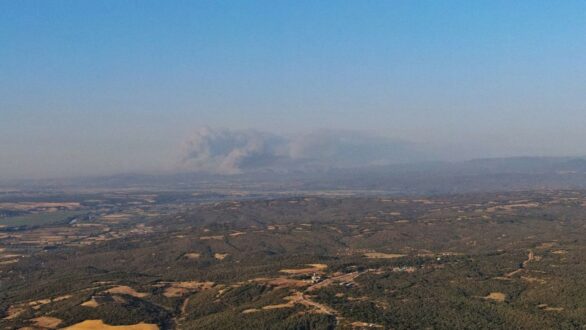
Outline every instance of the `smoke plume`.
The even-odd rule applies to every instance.
[[[414,144],[385,137],[371,135],[361,132],[345,130],[320,130],[293,136],[284,136],[252,130],[213,129],[205,127],[195,131],[193,135],[185,144],[182,160],[182,167],[190,170],[220,174],[236,174],[251,171],[267,169],[276,170],[305,170],[315,168],[369,166],[416,161],[424,159],[424,154]]]

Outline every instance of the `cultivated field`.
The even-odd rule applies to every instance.
[[[0,217],[0,279],[0,326],[4,328],[83,329],[314,329],[390,328],[395,329],[429,328],[442,329],[473,328],[579,328],[586,325],[586,259],[586,193],[579,191],[552,191],[454,195],[426,197],[331,197],[309,196],[201,201],[192,194],[141,192],[135,194],[110,192],[73,197],[63,205],[75,205],[75,210],[42,210],[23,205],[18,215]],[[36,219],[21,226],[23,217]],[[15,209],[16,200],[6,201]]]

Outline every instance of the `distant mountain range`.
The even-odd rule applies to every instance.
[[[268,193],[273,192],[350,191],[358,193],[421,194],[434,194],[544,189],[586,189],[586,159],[573,157],[514,157],[504,158],[477,159],[459,162],[428,162],[346,168],[328,168],[316,170],[288,170],[284,171],[264,170],[241,174],[229,175],[220,175],[197,173],[156,174],[125,174],[102,177],[92,177],[68,179],[34,180],[8,183],[2,186],[24,189],[157,189],[184,190],[225,190]]]

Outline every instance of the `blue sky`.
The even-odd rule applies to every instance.
[[[257,130],[288,134],[324,128],[360,130],[444,149],[447,157],[473,157],[527,154],[552,155],[585,155],[586,93],[586,1],[232,1],[126,1],[0,0],[0,178],[98,174],[140,170],[152,171],[172,168],[182,143],[194,129],[204,126]]]

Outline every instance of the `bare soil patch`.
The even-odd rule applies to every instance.
[[[247,309],[243,311],[242,310],[242,314],[246,314],[253,313],[260,311],[259,309]]]
[[[42,316],[29,320],[32,321],[37,327],[44,328],[53,329],[57,328],[60,323],[62,323],[62,320],[58,318],[46,316]]]
[[[184,255],[184,257],[191,260],[198,259],[202,256],[201,255],[200,253],[193,252],[189,252]]]
[[[331,277],[311,286],[307,289],[308,292],[312,291],[329,286],[336,282],[341,283],[353,283],[356,278],[362,274],[358,272],[352,272]]]
[[[117,214],[111,214],[103,216],[99,219],[102,221],[117,223],[122,220],[127,220],[129,219],[131,215],[129,214],[119,213]]]
[[[81,306],[85,307],[94,308],[98,307],[100,305],[96,300],[96,299],[92,297],[93,298],[81,304]]]
[[[533,283],[544,284],[547,282],[546,280],[534,277],[526,276],[521,276],[521,279],[529,283]]]
[[[10,259],[12,260],[2,261],[1,260],[0,265],[7,265],[16,263],[20,260],[18,259]]]
[[[214,236],[202,236],[201,235],[200,240],[223,240],[224,238],[224,236],[222,235],[218,235]]]
[[[515,209],[526,208],[536,208],[540,206],[539,203],[535,202],[526,202],[524,203],[516,203],[504,205],[500,205],[489,207],[485,210],[487,212],[504,211],[511,212],[509,211],[514,211]]]
[[[36,209],[47,209],[51,210],[64,209],[72,210],[80,207],[80,203],[74,202],[62,202],[64,203],[56,202],[20,202],[18,203],[0,203],[0,208],[5,209],[24,211],[28,211]]]
[[[226,253],[215,253],[214,256],[214,258],[219,260],[223,260],[228,256],[230,255]]]
[[[403,254],[381,253],[377,252],[369,252],[364,254],[367,258],[372,259],[393,259],[400,258],[406,256]]]
[[[7,316],[3,319],[8,320],[14,319],[16,318],[26,310],[24,307],[20,306],[10,306],[7,311]]]
[[[180,297],[184,295],[195,291],[199,291],[211,289],[214,285],[214,282],[203,282],[191,281],[189,282],[174,282],[169,285],[164,291],[163,295],[170,298],[175,297]]]
[[[132,296],[139,298],[142,298],[148,296],[148,294],[139,292],[128,286],[119,286],[106,290],[107,293],[114,294],[124,294]]]
[[[381,325],[371,323],[361,322],[358,321],[356,322],[351,323],[353,329],[354,328],[385,328]]]
[[[280,270],[280,272],[288,274],[306,274],[316,272],[320,272],[326,269],[328,265],[322,264],[307,264],[308,268],[296,269],[284,269]]]
[[[337,313],[335,310],[327,306],[313,301],[302,293],[300,292],[294,292],[292,295],[284,298],[287,302],[282,304],[270,305],[262,307],[263,310],[277,309],[286,308],[292,308],[295,304],[299,304],[311,308],[313,313],[336,315]]]
[[[506,294],[505,294],[501,292],[491,292],[490,294],[485,297],[484,298],[484,299],[491,300],[499,302],[504,302],[506,298]]]
[[[125,325],[113,326],[105,324],[102,320],[87,320],[63,329],[66,330],[157,330],[160,328],[155,324],[140,323],[133,325]]]
[[[564,310],[564,308],[560,307],[550,307],[546,304],[541,304],[537,306],[540,309],[544,311],[550,311],[559,312]]]

